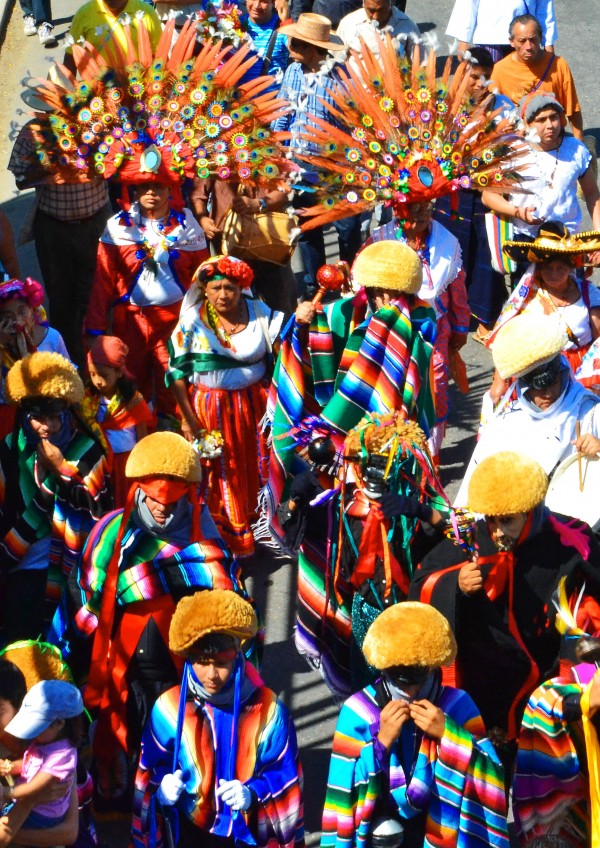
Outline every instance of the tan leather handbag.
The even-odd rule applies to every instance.
[[[283,212],[268,211],[256,214],[235,212],[231,209],[225,220],[223,228],[222,252],[241,259],[265,261],[279,265],[287,265],[295,249],[293,242],[294,231],[298,228],[298,219]]]

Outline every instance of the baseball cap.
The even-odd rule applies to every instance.
[[[39,681],[28,691],[18,712],[5,728],[6,732],[18,739],[27,740],[33,739],[49,727],[54,720],[72,718],[81,714],[84,709],[83,701],[80,692],[73,684],[59,680]]]

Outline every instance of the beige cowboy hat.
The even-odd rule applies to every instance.
[[[314,13],[304,13],[299,15],[297,22],[281,27],[278,31],[283,34],[288,36],[331,51],[338,51],[344,49],[344,45],[341,39],[337,36],[331,34],[331,22],[327,17]]]

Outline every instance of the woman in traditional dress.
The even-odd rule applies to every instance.
[[[190,441],[200,438],[205,431],[219,430],[224,442],[221,458],[213,462],[206,497],[209,508],[225,540],[237,556],[250,556],[255,548],[251,525],[255,518],[259,491],[266,481],[266,437],[260,426],[266,410],[269,371],[273,345],[281,330],[283,314],[243,295],[243,290],[252,283],[253,273],[247,263],[230,256],[216,256],[202,263],[195,274],[193,285],[183,301],[179,321],[168,345],[170,359],[166,378],[175,395],[182,420],[182,433]],[[297,318],[312,307],[304,303],[298,308]]]
[[[600,234],[589,233],[571,236],[563,223],[550,221],[540,227],[535,239],[528,240],[524,235],[518,240],[506,242],[503,249],[516,261],[531,263],[506,304],[487,343],[492,345],[499,329],[518,314],[528,313],[556,316],[569,341],[563,351],[573,371],[576,372],[590,346],[600,335],[600,291],[585,278],[578,279],[575,274],[576,267],[582,265],[585,255],[600,248]],[[509,386],[496,372],[491,391],[492,399],[497,402]]]

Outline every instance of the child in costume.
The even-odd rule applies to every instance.
[[[128,456],[135,444],[147,434],[147,428],[155,420],[146,402],[127,374],[126,368],[128,348],[121,340],[113,336],[99,336],[87,356],[89,377],[82,406],[85,417],[94,420],[99,424],[111,451],[111,478],[115,508],[122,508],[125,504],[128,486],[125,476],[125,468]]]
[[[150,845],[156,796],[168,818],[179,811],[181,831],[180,848],[203,844],[229,846],[239,841],[249,845],[291,848],[304,845],[302,777],[294,726],[287,709],[263,683],[254,668],[245,662],[241,643],[257,633],[257,620],[250,604],[232,591],[203,591],[180,600],[171,623],[169,638],[171,650],[186,660],[182,684],[159,696],[145,731],[136,782],[132,838],[134,848]],[[159,834],[163,829],[162,816],[156,823]]]
[[[8,398],[18,406],[18,427],[0,443],[0,565],[5,573],[4,594],[1,615],[5,643],[39,636],[44,628],[46,598],[55,604],[96,520],[111,508],[107,463],[103,448],[84,422],[76,407],[83,398],[83,385],[74,365],[57,353],[36,352],[17,361],[7,375],[6,388]]]
[[[456,644],[448,622],[435,608],[416,602],[403,602],[385,609],[369,628],[362,648],[368,662],[382,672],[378,680],[350,697],[342,707],[335,733],[323,817],[322,848],[355,848],[380,844],[401,845],[405,848],[446,848],[451,845],[483,845],[509,848],[503,781],[503,771],[476,706],[467,693],[441,684],[440,667],[451,663],[456,653]],[[397,834],[397,841],[380,842],[383,835]]]
[[[82,714],[84,708],[80,692],[73,684],[59,680],[46,680],[35,684],[26,695],[18,712],[5,728],[5,732],[18,739],[25,740],[28,744],[20,764],[13,763],[12,773],[20,773],[22,780],[14,788],[12,794],[15,800],[25,798],[50,783],[52,776],[64,781],[64,794],[55,801],[36,806],[25,821],[23,827],[33,829],[45,829],[61,823],[69,810],[71,790],[76,777],[77,757],[77,744],[80,733],[78,717]]]
[[[0,414],[0,439],[11,432],[15,422],[16,406],[7,403],[3,386],[5,377],[15,361],[36,350],[43,351],[56,352],[69,359],[69,355],[62,337],[58,331],[48,325],[45,311],[43,307],[44,290],[38,282],[30,278],[24,280],[12,279],[0,284],[0,341],[1,363]]]

